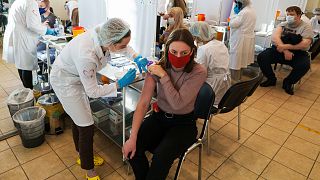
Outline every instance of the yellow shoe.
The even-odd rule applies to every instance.
[[[100,157],[98,156],[94,156],[94,164],[95,166],[99,166],[103,164],[104,160]],[[81,161],[79,157],[78,158],[76,162],[78,165],[81,165]]]
[[[91,177],[91,178],[87,176],[87,173],[86,175],[86,179],[89,180],[100,180],[100,177],[99,176]]]

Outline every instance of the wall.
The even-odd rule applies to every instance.
[[[63,20],[67,20],[68,19],[67,15],[67,11],[64,9],[64,5],[66,1],[67,0],[51,0],[50,3],[50,4],[54,11],[55,15],[59,17]]]

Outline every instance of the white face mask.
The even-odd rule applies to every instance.
[[[286,16],[286,20],[288,23],[289,24],[294,24],[295,22],[295,16]]]
[[[169,25],[173,25],[175,22],[174,18],[170,18],[172,17],[168,18],[168,21]]]
[[[319,22],[320,19],[320,15],[316,15],[315,17],[316,17]]]

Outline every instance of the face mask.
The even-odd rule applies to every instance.
[[[234,13],[237,14],[241,11],[241,10],[238,5],[237,3],[234,7]]]
[[[320,20],[320,15],[316,15],[317,20]]]
[[[168,21],[169,25],[173,25],[175,22],[174,18],[168,18]]]
[[[39,11],[40,15],[44,14],[46,12],[46,8],[39,8]]]
[[[188,55],[182,57],[178,57],[174,55],[169,51],[168,52],[168,57],[169,61],[173,67],[178,68],[180,68],[185,67],[190,60],[190,58],[192,54],[193,53],[189,53]]]
[[[288,23],[289,24],[294,24],[295,22],[295,17],[293,16],[286,16],[286,20]]]

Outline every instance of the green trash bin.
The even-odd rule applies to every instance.
[[[38,107],[34,106],[35,107],[30,107],[22,109],[17,112],[13,115],[13,121],[17,124],[17,128],[24,147],[29,148],[37,147],[43,143],[45,138],[45,130],[44,119],[46,112],[42,107]]]

